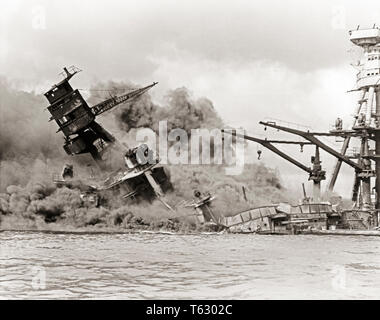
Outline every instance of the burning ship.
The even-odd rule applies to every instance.
[[[358,101],[353,121],[348,129],[344,129],[342,120],[337,118],[333,129],[325,132],[315,132],[276,121],[259,121],[266,131],[269,128],[299,136],[300,140],[274,140],[239,134],[233,131],[222,131],[226,134],[231,134],[258,144],[283,158],[308,174],[308,179],[313,185],[313,197],[307,197],[304,187],[304,197],[299,204],[294,205],[283,203],[251,208],[226,217],[212,210],[212,203],[216,198],[210,193],[194,192],[195,200],[184,206],[194,208],[199,223],[212,225],[233,232],[273,234],[305,233],[322,234],[346,234],[379,235],[380,189],[380,28],[374,27],[370,29],[358,29],[350,31],[350,41],[364,51],[362,57],[356,66],[359,70],[357,77],[357,88],[351,91],[358,91],[361,95]],[[89,153],[99,165],[103,166],[103,155],[108,149],[117,144],[116,139],[100,125],[95,120],[97,116],[121,103],[133,101],[153,87],[156,83],[130,92],[124,95],[112,97],[92,107],[88,106],[78,90],[73,90],[68,81],[79,71],[64,69],[66,78],[44,94],[51,104],[48,109],[65,137],[64,150],[70,155]],[[87,194],[98,194],[105,191],[119,192],[123,198],[152,197],[160,199],[170,210],[171,208],[163,199],[164,191],[170,188],[170,181],[164,169],[145,144],[124,152],[125,170],[119,170],[108,177],[100,186],[88,186]],[[333,192],[343,162],[354,170],[354,180],[352,192],[353,208],[345,210],[327,201],[322,201],[321,182],[326,180],[326,171],[322,169],[321,149],[336,159],[335,167],[329,179],[327,193]],[[304,164],[285,151],[280,150],[276,145],[299,145],[302,151],[304,146],[313,146],[315,151],[311,159],[311,166]],[[340,150],[336,150],[321,140],[321,137],[337,137],[344,140]],[[350,142],[356,139],[360,145],[359,152],[348,153]],[[67,185],[71,183],[64,176],[55,183]],[[258,149],[259,159],[262,151]]]
[[[72,156],[89,153],[101,169],[107,169],[106,153],[112,149],[122,150],[123,146],[104,128],[96,121],[96,117],[112,109],[121,103],[131,103],[157,84],[157,82],[147,86],[133,90],[120,96],[113,96],[91,107],[87,103],[78,89],[73,89],[69,82],[74,75],[81,71],[77,67],[64,68],[64,79],[44,94],[50,104],[47,108],[51,115],[50,121],[55,121],[59,128],[57,132],[63,132],[65,139],[63,148],[67,154]],[[159,198],[168,208],[169,206],[162,198],[165,192],[171,188],[168,175],[164,168],[159,164],[159,160],[145,143],[136,147],[123,151],[125,168],[112,173],[105,181],[92,185],[82,183],[74,178],[73,165],[66,165],[61,176],[54,175],[54,182],[59,186],[76,187],[83,191],[83,197],[91,200],[97,205],[99,194],[107,192],[118,193],[123,198],[141,198],[146,199]]]

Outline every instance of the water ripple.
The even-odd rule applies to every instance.
[[[352,237],[285,236],[223,235],[178,235],[145,233],[137,234],[66,234],[15,232],[1,232],[0,237],[0,299],[50,299],[54,298],[69,299],[187,299],[191,298],[210,299],[267,299],[271,298],[324,299],[334,298],[343,299],[377,299],[380,295],[380,238]],[[45,281],[43,286],[36,287],[34,281],[40,281],[42,273]]]

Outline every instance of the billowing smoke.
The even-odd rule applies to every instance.
[[[155,204],[151,205],[143,204],[121,205],[117,206],[113,205],[96,207],[83,200],[81,192],[77,189],[59,188],[52,188],[39,184],[30,184],[23,188],[16,186],[8,186],[5,193],[0,194],[0,218],[2,228],[11,229],[53,229],[58,227],[62,229],[94,228],[153,229],[164,227],[171,227],[177,229],[190,228],[195,224],[184,216],[182,220],[175,218],[171,213]],[[152,206],[156,208],[155,213],[151,211]]]
[[[210,192],[217,197],[213,203],[212,208],[219,214],[226,216],[232,215],[236,213],[253,207],[288,201],[295,201],[292,195],[283,188],[277,173],[263,165],[246,164],[241,175],[232,176],[226,176],[223,167],[219,165],[199,165],[169,166],[177,202],[181,199],[186,199],[193,194],[194,190],[198,190],[203,193]]]
[[[56,159],[61,158],[63,151],[60,146],[63,139],[55,133],[56,129],[55,124],[48,122],[49,117],[48,113],[44,108],[47,104],[43,96],[12,89],[4,79],[0,79],[0,192],[4,190],[8,184],[19,184],[24,185],[31,180],[37,180],[48,174],[48,167],[53,168]]]
[[[79,168],[90,171],[78,157],[68,157],[62,149],[63,136],[56,133],[57,125],[48,121],[50,113],[42,111],[47,104],[43,96],[11,89],[3,79],[0,84],[0,212],[1,228],[49,228],[117,228],[130,229],[136,228],[150,229],[159,228],[188,230],[194,228],[193,209],[183,207],[181,203],[191,201],[195,189],[205,192],[209,191],[217,196],[212,208],[220,214],[229,215],[249,207],[288,200],[289,196],[282,186],[277,174],[264,166],[248,165],[240,176],[225,176],[223,165],[182,165],[168,165],[174,190],[167,197],[167,202],[176,210],[169,212],[160,201],[133,203],[124,203],[116,198],[97,207],[90,205],[83,200],[83,192],[77,188],[57,188],[52,182],[51,172],[60,172],[63,164],[67,162],[74,163],[75,171]],[[190,134],[192,128],[223,128],[223,122],[217,114],[211,101],[206,98],[194,99],[186,88],[179,88],[168,92],[163,106],[153,102],[148,93],[132,103],[121,105],[100,120],[107,130],[113,133],[116,123],[117,129],[125,133],[129,140],[128,146],[132,147],[134,130],[147,127],[157,132],[159,120],[167,120],[168,129],[181,128]],[[95,86],[88,103],[92,105],[110,96],[106,91],[99,91],[107,88],[117,94],[135,87],[127,83],[108,83]]]
[[[223,127],[223,122],[217,113],[211,101],[206,98],[192,99],[191,94],[185,87],[169,91],[165,97],[165,105],[159,105],[153,102],[149,94],[146,94],[134,101],[120,106],[112,113],[117,124],[121,130],[128,132],[132,129],[141,128],[150,128],[158,133],[158,127],[159,121],[166,120],[167,122],[169,131],[175,128],[180,128],[186,131],[190,135],[191,129],[204,128],[214,129]],[[119,95],[137,87],[127,83],[122,83],[109,82],[107,83],[100,83],[92,88],[92,94],[88,101],[95,103],[100,100],[108,98],[110,93],[114,95]],[[107,89],[111,91],[101,91]]]
[[[0,80],[0,160],[13,159],[23,157],[40,158],[47,159],[45,158],[59,157],[62,153],[60,149],[55,146],[63,141],[61,136],[55,134],[56,129],[55,123],[48,123],[49,115],[48,110],[44,110],[48,103],[43,96],[16,90],[11,88],[4,79]]]
[[[158,134],[160,121],[166,122],[168,132],[178,128],[185,131],[191,143],[193,129],[223,129],[224,123],[217,113],[211,101],[206,98],[193,99],[188,89],[182,87],[174,90],[170,90],[165,96],[162,105],[153,102],[149,93],[142,96],[137,100],[119,106],[105,117],[101,121],[111,128],[121,131],[121,135],[117,138],[128,146],[135,146],[136,131],[141,128],[148,128]],[[117,83],[112,81],[105,83],[99,83],[92,88],[92,93],[89,99],[92,103],[96,103],[109,97],[109,95],[120,95],[137,87],[128,83],[121,82]],[[222,141],[220,141],[210,138],[210,144],[203,144],[199,141],[200,153],[205,152],[213,156],[216,143],[221,148]],[[168,142],[168,147],[172,146],[175,142]],[[117,128],[114,127],[116,123]]]
[[[76,228],[96,229],[100,228],[129,230],[134,229],[143,229],[154,230],[163,228],[173,230],[187,231],[196,229],[193,209],[181,205],[184,201],[188,203],[192,197],[193,191],[210,192],[217,197],[212,206],[216,214],[227,216],[251,207],[289,200],[289,194],[282,188],[277,175],[263,165],[259,166],[251,165],[247,166],[244,173],[239,176],[225,176],[217,166],[192,166],[170,166],[171,178],[175,190],[164,199],[173,206],[176,211],[169,211],[160,201],[133,203],[135,202],[125,203],[119,198],[112,198],[98,207],[90,203],[83,198],[83,192],[77,188],[71,189],[64,187],[60,188],[47,184],[30,182],[24,187],[12,185],[7,187],[5,192],[0,194],[0,216],[2,228],[21,229],[49,229],[60,228],[69,229]]]

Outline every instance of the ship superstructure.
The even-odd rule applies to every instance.
[[[90,107],[85,100],[78,89],[73,89],[69,82],[70,79],[81,70],[75,67],[64,68],[64,79],[60,82],[54,85],[45,95],[50,104],[47,108],[51,115],[50,121],[54,120],[60,128],[57,132],[62,131],[65,137],[64,149],[68,155],[75,155],[89,153],[97,162],[101,162],[103,154],[108,146],[114,144],[116,140],[113,135],[106,130],[96,121],[96,117],[122,103],[131,102],[157,84],[156,82],[145,87],[134,90],[119,96],[113,96],[106,100],[94,106]]]
[[[103,157],[110,147],[117,144],[115,137],[105,129],[96,121],[96,117],[120,104],[132,102],[158,83],[156,82],[147,86],[130,91],[125,94],[111,97],[91,107],[87,103],[78,89],[73,89],[68,81],[81,70],[74,67],[64,68],[64,79],[44,94],[50,103],[47,108],[51,114],[50,121],[54,120],[59,126],[58,132],[62,131],[65,137],[64,149],[68,155],[76,155],[89,153],[101,168],[107,169]],[[53,180],[56,185],[80,189],[86,199],[90,196],[95,199],[95,205],[99,204],[98,195],[111,192],[114,196],[116,194],[125,199],[141,199],[150,200],[157,197],[167,208],[172,209],[163,199],[164,193],[172,188],[169,177],[163,166],[160,165],[158,156],[155,156],[145,143],[132,148],[126,149],[118,142],[120,157],[124,159],[124,166],[109,174],[105,181],[92,181],[92,184],[82,182],[80,179],[74,178],[73,165],[66,164],[61,175],[53,175]]]

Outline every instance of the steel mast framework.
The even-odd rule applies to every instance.
[[[338,118],[334,129],[327,132],[317,132],[305,131],[277,124],[273,121],[259,121],[261,125],[299,136],[305,141],[286,141],[261,139],[246,135],[240,135],[234,132],[224,132],[239,136],[246,140],[258,143],[310,174],[308,179],[313,181],[313,196],[316,200],[320,195],[320,182],[325,179],[325,171],[322,170],[319,149],[323,150],[336,158],[336,163],[328,183],[327,191],[333,191],[342,163],[346,163],[355,170],[352,197],[357,209],[371,212],[375,225],[379,224],[378,213],[380,209],[380,91],[380,29],[375,26],[371,29],[357,29],[349,32],[351,42],[363,49],[363,55],[357,66],[360,70],[357,76],[357,91],[361,92],[351,127],[347,130],[343,130],[342,120]],[[316,146],[315,156],[312,157],[312,168],[306,166],[277,148],[273,144],[287,144],[312,145]],[[337,151],[320,140],[318,136],[331,136],[344,138],[341,150]],[[352,138],[360,139],[360,150],[357,154],[348,156],[347,152]],[[371,200],[371,193],[374,189],[376,195],[374,204]],[[371,189],[371,178],[376,178],[375,187]],[[375,168],[371,167],[374,161]],[[375,146],[371,150],[371,144]]]

